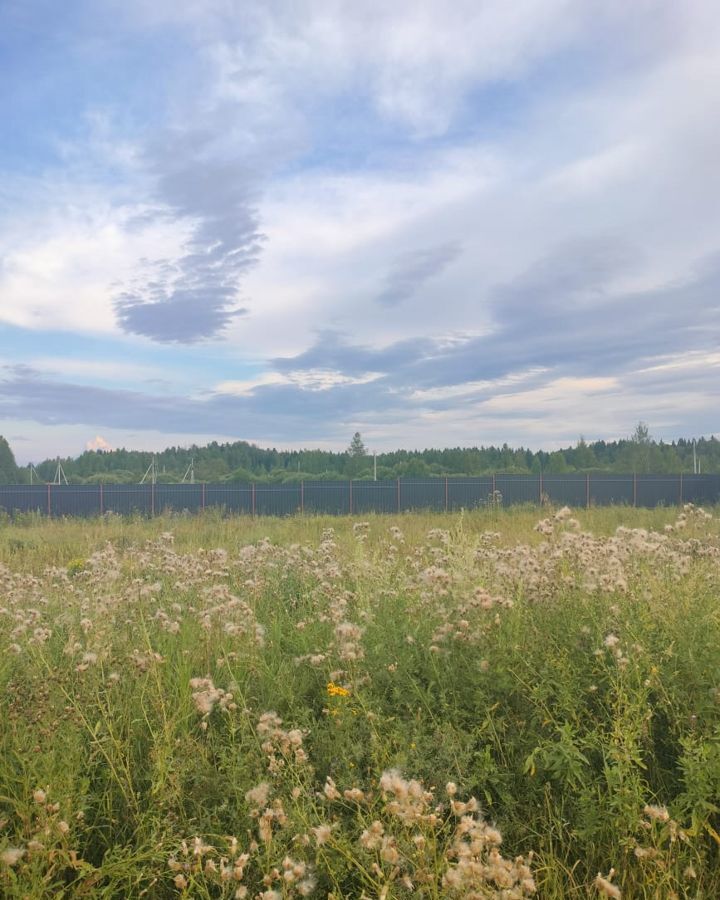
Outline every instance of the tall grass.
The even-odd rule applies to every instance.
[[[577,513],[524,509],[440,516],[264,519],[205,517],[49,522],[27,518],[0,531],[0,716],[0,895],[10,897],[406,897],[586,897],[590,893],[635,898],[720,897],[720,527],[703,511],[609,509]]]

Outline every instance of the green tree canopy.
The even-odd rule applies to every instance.
[[[16,484],[20,479],[20,474],[12,451],[7,441],[4,437],[0,436],[0,483],[5,484]]]
[[[356,458],[360,458],[366,456],[367,452],[363,441],[360,432],[355,432],[349,447],[348,451],[351,457]]]

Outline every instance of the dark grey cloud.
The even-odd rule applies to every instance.
[[[174,433],[226,435],[244,438],[261,433],[269,440],[287,441],[289,434],[301,439],[346,437],[348,423],[362,413],[377,409],[379,419],[391,409],[400,409],[402,400],[383,391],[379,398],[369,385],[340,385],[328,391],[309,391],[293,384],[264,386],[248,396],[213,394],[201,399],[170,393],[163,394],[103,388],[50,379],[25,367],[9,368],[7,377],[0,380],[0,418],[29,419],[44,425],[63,425],[82,424],[87,426]]]
[[[377,298],[377,302],[384,306],[395,306],[413,297],[425,283],[443,272],[462,252],[462,244],[458,242],[450,242],[431,247],[420,249],[404,254],[396,259],[385,280],[384,286]]]
[[[720,338],[720,256],[709,259],[683,283],[673,283],[641,293],[616,292],[613,283],[632,270],[631,263],[638,258],[633,248],[605,238],[568,244],[543,258],[516,280],[496,287],[485,300],[495,322],[492,333],[447,345],[425,338],[406,340],[379,350],[353,344],[336,334],[321,333],[312,347],[298,356],[274,361],[280,371],[329,368],[354,377],[369,371],[383,372],[394,389],[435,388],[506,377],[511,374],[539,368],[575,375],[612,375],[635,368],[653,357],[694,350],[715,350]]]
[[[275,360],[276,369],[285,373],[327,369],[356,378],[371,370],[383,375],[366,383],[342,383],[325,390],[310,390],[295,382],[260,386],[245,396],[211,393],[201,397],[179,395],[156,388],[155,393],[109,389],[52,380],[25,366],[11,367],[0,381],[0,418],[29,419],[51,425],[76,424],[134,430],[157,430],[172,433],[234,435],[239,438],[257,435],[276,441],[346,438],[349,423],[370,421],[396,427],[425,410],[465,412],[468,398],[442,390],[480,381],[489,383],[472,390],[472,404],[540,385],[558,377],[616,376],[620,381],[619,393],[641,396],[656,410],[665,409],[663,396],[679,390],[707,395],[717,390],[713,374],[698,368],[658,369],[655,363],[664,356],[716,352],[720,336],[720,257],[708,259],[692,278],[650,291],[613,294],[609,286],[623,274],[622,252],[601,242],[585,258],[576,246],[557,251],[512,283],[497,287],[488,299],[497,320],[495,333],[448,344],[421,337],[379,349],[354,344],[336,332],[321,332],[315,345],[299,356]],[[506,413],[493,407],[492,417],[538,418],[557,414],[556,406],[550,411],[509,408]],[[519,373],[526,376],[517,388],[497,381]],[[532,311],[523,304],[533,295]]]
[[[326,329],[318,332],[316,342],[306,351],[293,357],[277,358],[271,361],[272,368],[284,373],[288,372],[321,369],[330,369],[351,377],[358,377],[370,372],[397,372],[432,354],[436,347],[435,341],[429,338],[417,338],[395,343],[384,348],[377,348],[361,345],[350,344],[341,332]]]
[[[147,166],[154,179],[154,199],[161,209],[153,215],[191,222],[192,233],[181,257],[171,262],[166,260],[144,261],[142,276],[115,296],[114,305],[119,324],[127,332],[142,335],[160,342],[191,343],[219,335],[234,317],[247,313],[247,308],[237,306],[242,278],[258,260],[263,240],[259,227],[255,206],[262,177],[262,167],[241,159],[229,161],[220,157],[209,136],[200,130],[165,135],[166,146],[151,145],[147,152]]]

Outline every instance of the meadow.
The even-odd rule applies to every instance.
[[[29,517],[0,526],[0,896],[10,898],[381,898],[717,898],[720,894],[720,523],[711,510],[610,508],[582,510],[517,508],[460,514],[268,519],[219,516],[47,521]]]

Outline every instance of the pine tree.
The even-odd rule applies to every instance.
[[[367,455],[367,452],[364,444],[362,440],[360,432],[355,432],[348,450],[349,455],[354,458],[361,458]]]
[[[4,437],[0,436],[0,483],[5,484],[14,484],[18,483],[20,476],[18,468],[12,451],[7,441]]]

